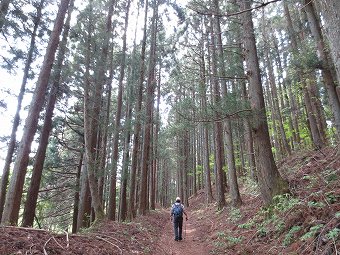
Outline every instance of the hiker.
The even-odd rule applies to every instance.
[[[183,213],[185,214],[186,218],[187,221],[188,219],[188,217],[186,212],[184,209],[184,205],[180,203],[182,202],[178,196],[176,199],[176,202],[172,205],[170,218],[174,225],[175,241],[179,241],[182,240],[182,235],[183,217]]]

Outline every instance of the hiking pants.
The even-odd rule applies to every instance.
[[[182,231],[183,221],[183,217],[179,217],[175,219],[174,220],[174,226],[175,240],[182,240]]]

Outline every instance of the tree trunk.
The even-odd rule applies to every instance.
[[[276,85],[273,67],[268,51],[266,53],[266,59],[268,70],[269,80],[269,82],[273,104],[272,112],[274,110],[276,119],[277,119],[280,132],[280,139],[282,142],[283,147],[284,151],[284,155],[281,156],[289,155],[291,154],[291,150],[287,139],[283,124],[283,120],[279,106],[279,101]]]
[[[264,201],[266,204],[271,203],[273,196],[288,192],[288,184],[280,175],[276,166],[271,149],[270,139],[269,135],[264,102],[263,91],[261,83],[261,79],[254,32],[254,29],[251,12],[246,12],[242,14],[242,18],[244,33],[244,37],[245,59],[248,70],[246,72],[249,79],[249,92],[251,105],[253,112],[255,115],[253,126],[254,147],[255,153],[258,178],[260,189]],[[241,10],[251,9],[251,3],[247,0],[239,0]]]
[[[110,191],[109,200],[108,217],[111,221],[116,219],[116,188],[117,170],[119,147],[119,135],[121,127],[122,109],[123,86],[123,82],[125,75],[126,50],[127,47],[126,42],[126,37],[128,22],[129,13],[130,5],[130,0],[128,0],[127,3],[126,8],[125,25],[122,40],[123,40],[122,53],[120,63],[120,73],[118,85],[117,106],[115,117],[115,122],[113,138],[112,153],[112,165],[111,170]]]
[[[141,115],[143,96],[143,85],[145,70],[145,62],[146,42],[147,36],[148,4],[148,0],[146,0],[145,4],[144,23],[144,29],[143,34],[141,55],[140,64],[140,72],[137,89],[137,99],[135,109],[136,115],[135,120],[133,140],[133,144],[130,175],[130,195],[128,213],[128,217],[131,219],[135,218],[136,214],[135,201],[136,196],[135,195],[136,191],[135,186],[136,188],[136,180],[139,151],[140,143],[141,119]],[[137,49],[135,45],[134,50]]]
[[[77,228],[78,222],[77,223],[79,210],[79,205],[80,197],[79,199],[80,181],[81,171],[83,163],[83,153],[80,153],[80,157],[78,166],[77,167],[77,172],[75,188],[74,199],[73,209],[72,226],[72,232],[73,234],[77,232]]]
[[[53,112],[55,107],[55,103],[57,99],[57,95],[60,91],[59,92],[59,88],[61,80],[61,76],[62,66],[65,56],[67,40],[70,27],[71,14],[73,10],[74,0],[71,0],[68,11],[68,16],[65,23],[65,27],[63,33],[63,37],[59,47],[59,53],[57,57],[57,62],[55,68],[53,76],[53,83],[50,90],[48,102],[46,108],[46,112],[44,122],[36,155],[32,173],[31,182],[29,187],[25,204],[24,208],[22,226],[25,227],[33,226],[35,211],[37,203],[38,195],[46,153],[46,150],[48,145],[48,141],[52,127],[52,122]]]
[[[320,133],[318,127],[317,122],[314,111],[313,110],[311,102],[311,97],[309,91],[309,85],[308,82],[305,88],[303,88],[304,94],[304,99],[307,115],[309,125],[311,133],[313,143],[315,147],[320,149],[320,148],[324,147],[323,141],[320,135]]]
[[[340,82],[340,43],[339,45],[340,39],[340,20],[339,16],[340,4],[340,0],[324,0],[322,1],[318,1],[322,12],[322,16],[325,21],[325,29],[326,33],[329,43],[331,55],[336,70],[338,85]]]
[[[76,232],[79,232],[80,229],[85,227],[89,227],[90,223],[91,207],[91,198],[89,186],[88,182],[87,167],[86,158],[83,158],[83,163],[81,167],[80,188],[80,192],[78,209],[77,224]]]
[[[231,121],[228,117],[224,123],[225,135],[225,139],[227,160],[229,181],[229,190],[231,198],[231,202],[233,206],[239,206],[242,202],[239,191],[236,171],[234,150],[233,137],[232,130]],[[218,76],[222,77],[226,77],[224,60],[223,45],[221,34],[222,34],[220,26],[220,19],[218,15],[214,18],[214,24],[216,28],[217,46],[217,55],[218,53],[217,59],[219,67],[219,72]],[[223,97],[227,97],[227,92],[226,79],[221,79],[222,95]],[[219,5],[219,0],[214,0],[214,8],[216,12],[220,12]]]
[[[91,43],[93,30],[92,21],[93,12],[92,7],[94,1],[90,0],[89,5],[89,18],[87,36],[87,46],[85,56],[85,69],[86,67],[84,78],[85,78],[84,93],[84,127],[85,149],[85,153],[87,168],[88,182],[90,190],[92,202],[92,207],[93,207],[96,220],[99,221],[104,218],[104,212],[101,199],[98,190],[98,183],[96,175],[98,174],[98,167],[99,161],[98,150],[100,153],[100,149],[98,146],[99,121],[102,105],[101,103],[103,86],[104,82],[102,77],[99,74],[93,86],[90,73],[90,66],[92,55],[92,45]],[[104,72],[103,69],[106,68],[106,55],[102,55],[104,64],[99,64],[97,72],[99,73]],[[108,39],[104,38],[104,45],[102,49],[102,53],[107,52],[107,45]],[[113,6],[110,6],[108,17],[110,16],[110,12],[113,12]],[[111,27],[110,25],[109,32]]]
[[[154,97],[155,83],[155,75],[156,53],[156,45],[158,21],[158,7],[159,3],[158,0],[154,0],[154,8],[152,20],[151,42],[148,75],[146,93],[145,118],[143,149],[142,165],[141,172],[141,185],[139,205],[139,212],[142,216],[146,213],[147,207],[147,199],[148,175],[150,164],[150,158],[151,132],[153,124],[152,117]]]
[[[37,83],[30,106],[27,119],[26,119],[24,131],[13,170],[13,173],[6,198],[4,210],[1,222],[4,224],[17,224],[24,182],[29,159],[30,148],[36,131],[39,118],[39,114],[44,102],[45,95],[55,55],[59,42],[59,37],[62,29],[65,16],[70,0],[61,0],[57,16],[55,21],[53,30],[50,37],[45,56],[38,79]]]
[[[309,22],[309,26],[311,30],[313,36],[316,42],[316,46],[319,58],[322,63],[323,69],[321,70],[327,92],[328,92],[329,101],[334,117],[334,121],[338,136],[340,139],[340,103],[339,99],[337,95],[336,88],[332,75],[330,62],[328,61],[327,52],[320,25],[316,15],[313,2],[305,0],[305,8]],[[340,53],[337,51],[338,70],[340,75]],[[333,19],[332,23],[336,23],[338,20],[338,25],[340,25],[339,18],[339,13],[335,22]],[[340,47],[338,47],[339,41],[335,45],[339,51]],[[340,10],[340,4],[338,4],[338,9],[338,13]],[[340,40],[340,36],[336,35],[338,40]],[[339,27],[336,31],[340,32]],[[340,78],[338,81],[340,82]]]
[[[160,58],[159,62],[159,66],[157,83],[157,101],[155,115],[157,116],[154,118],[156,123],[154,130],[153,155],[154,155],[152,159],[153,165],[153,176],[151,185],[150,204],[150,209],[154,211],[156,207],[155,202],[156,204],[157,190],[158,182],[159,164],[159,160],[158,137],[160,126],[161,119],[160,112],[160,100],[161,94],[160,89],[161,83],[162,61]]]
[[[206,203],[208,204],[213,201],[211,181],[211,171],[209,161],[210,150],[209,149],[209,133],[208,126],[205,122],[202,125],[202,141],[203,147],[202,145],[203,154],[202,152],[203,161],[203,165],[204,179],[205,187]],[[201,100],[202,107],[205,115],[207,116],[207,90],[205,74],[206,72],[206,68],[204,54],[204,34],[202,31],[202,38],[200,48],[201,61],[200,64],[200,88],[199,88]]]
[[[23,99],[25,93],[25,89],[26,85],[31,64],[33,59],[33,55],[35,47],[35,42],[39,25],[41,20],[42,14],[42,10],[45,0],[41,0],[41,1],[37,8],[37,14],[34,20],[34,26],[31,38],[29,50],[27,54],[27,59],[25,64],[24,73],[19,94],[17,100],[17,107],[13,121],[13,124],[7,151],[4,167],[2,173],[2,177],[0,185],[0,222],[2,215],[5,201],[8,182],[11,162],[12,164],[12,159],[15,148],[16,142],[16,133],[19,125],[20,119],[20,112]],[[1,4],[1,14],[3,14],[2,10],[3,4],[5,4],[4,0]]]
[[[215,160],[216,176],[217,205],[218,209],[221,210],[225,206],[226,202],[224,194],[225,188],[224,179],[224,175],[223,168],[224,164],[223,141],[223,126],[220,121],[216,121],[214,124]],[[217,64],[216,47],[215,32],[213,27],[213,20],[211,20],[211,25],[210,32],[212,49],[211,50],[212,79],[211,81],[213,88],[213,101],[215,106],[219,107],[221,101],[219,81],[218,80],[218,71]],[[221,117],[217,109],[214,116],[217,120]]]

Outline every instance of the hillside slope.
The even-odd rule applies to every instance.
[[[184,255],[227,254],[276,254],[314,254],[323,255],[340,254],[340,154],[337,148],[326,148],[321,151],[310,151],[297,154],[279,163],[281,174],[289,181],[292,195],[276,197],[275,202],[269,207],[264,208],[258,191],[254,183],[245,178],[240,178],[240,183],[243,205],[238,208],[228,206],[221,211],[216,210],[216,204],[204,205],[205,195],[204,190],[200,190],[197,194],[189,199],[190,207],[188,208],[189,220],[184,224],[185,238],[181,243],[173,241],[172,226],[169,220],[169,209],[159,209],[137,219],[131,223],[121,223],[105,221],[100,225],[92,228],[81,234],[76,235],[66,234],[55,234],[41,230],[11,227],[0,227],[0,254],[100,254],[170,254]]]

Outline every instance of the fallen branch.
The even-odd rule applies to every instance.
[[[64,231],[66,235],[66,241],[67,243],[66,248],[70,247],[69,246],[69,236],[67,231]]]
[[[98,236],[96,236],[97,239],[102,240],[110,244],[118,249],[119,249],[120,253],[120,254],[124,254],[123,253],[120,247],[113,243],[105,239]]]
[[[115,241],[121,244],[124,244],[122,242],[115,238],[108,235],[107,235],[100,233],[93,233],[95,234],[102,235],[100,236],[106,237]]]
[[[45,248],[46,248],[47,243],[53,238],[51,236],[45,243],[43,247],[44,255],[48,255],[48,253],[47,253]]]

